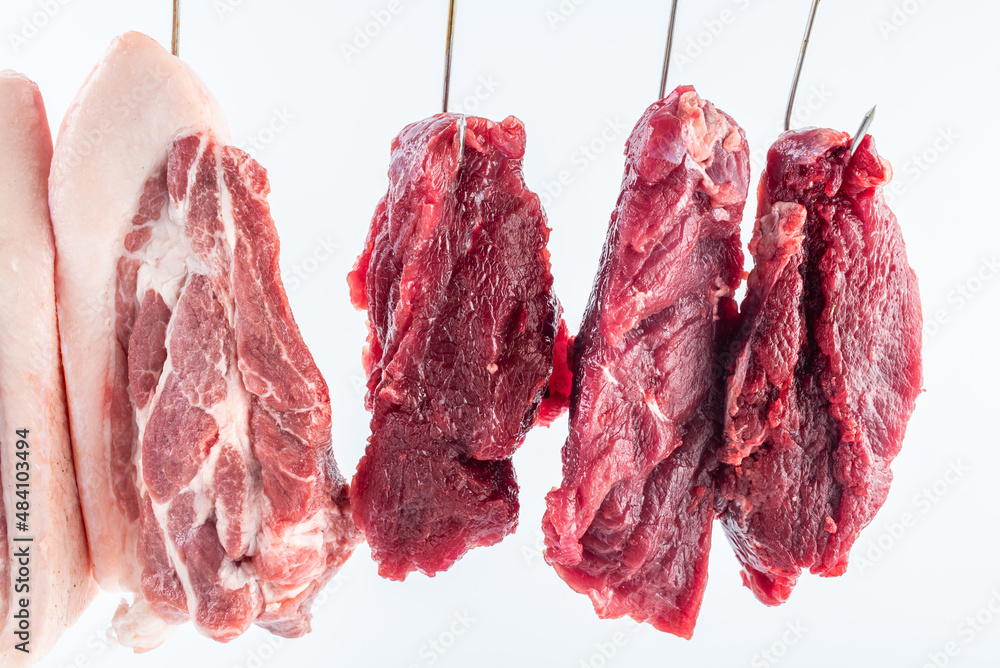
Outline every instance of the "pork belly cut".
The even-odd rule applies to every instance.
[[[406,127],[393,143],[387,194],[377,206],[365,248],[349,278],[354,305],[368,311],[370,335],[364,358],[368,379],[367,407],[373,412],[371,437],[350,492],[355,515],[384,577],[400,580],[415,569],[429,575],[445,570],[469,549],[498,542],[517,526],[517,485],[510,458],[536,420],[546,394],[545,422],[556,418],[565,402],[564,393],[546,391],[556,347],[565,359],[567,337],[564,327],[556,345],[561,309],[553,293],[547,242],[549,231],[537,196],[526,188],[520,171],[526,136],[521,122],[511,116],[499,124],[482,118],[440,114]]]
[[[732,119],[685,85],[648,108],[628,139],[622,190],[611,221],[597,279],[573,350],[569,437],[563,449],[562,486],[549,493],[543,523],[547,560],[573,589],[589,595],[600,617],[628,616],[686,638],[692,634],[706,582],[715,492],[713,475],[721,442],[723,365],[719,362],[735,322],[736,306],[732,296],[741,281],[742,263],[739,227],[748,187],[750,154],[742,131]]]
[[[54,287],[54,251],[47,195],[52,143],[42,98],[34,83],[12,71],[0,71],[0,639],[0,665],[13,667],[32,664],[46,655],[66,628],[78,618],[96,593],[75,480],[59,348]],[[22,599],[28,600],[28,629],[22,629]]]
[[[201,632],[219,641],[230,641],[255,623],[288,638],[308,632],[311,602],[352,551],[359,538],[351,518],[348,490],[332,455],[329,391],[294,322],[278,272],[278,239],[266,199],[269,187],[265,170],[241,150],[226,145],[226,124],[210,94],[187,68],[147,37],[130,32],[115,42],[90,77],[67,116],[57,144],[51,179],[51,198],[58,253],[58,290],[67,381],[85,514],[98,574],[103,586],[135,592],[134,602],[120,606],[113,623],[120,643],[142,650],[157,646],[178,623],[191,620]]]
[[[741,310],[740,331],[733,345],[733,363],[726,387],[725,440],[719,495],[720,518],[743,567],[742,578],[760,600],[772,606],[786,601],[803,568],[827,577],[844,573],[852,544],[885,501],[891,479],[890,463],[898,452],[921,382],[921,314],[916,277],[908,265],[899,224],[885,203],[881,190],[891,177],[890,167],[876,152],[872,138],[866,135],[852,158],[849,135],[823,128],[784,133],[770,149],[758,193],[758,217],[750,247],[755,263]]]

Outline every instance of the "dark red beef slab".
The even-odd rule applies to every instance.
[[[543,524],[546,540],[546,558],[572,588],[589,595],[600,617],[629,616],[683,637],[691,637],[705,585],[715,493],[713,473],[721,440],[723,374],[718,359],[727,346],[737,314],[733,294],[741,280],[743,260],[738,231],[749,183],[749,153],[742,131],[732,119],[684,85],[648,108],[628,139],[626,169],[618,204],[612,218],[597,280],[573,350],[570,434],[563,451],[563,485],[549,494]]]
[[[851,158],[849,134],[812,129],[783,134],[771,148],[759,189],[758,219],[750,249],[757,265],[749,277],[726,395],[725,440],[718,498],[721,521],[743,567],[743,580],[761,601],[775,606],[787,599],[803,568],[828,577],[844,573],[850,547],[884,502],[891,479],[890,463],[897,453],[921,383],[921,316],[916,277],[908,265],[899,224],[884,202],[882,188],[892,175],[888,164],[879,158],[869,135]]]
[[[352,485],[351,499],[355,520],[365,533],[382,576],[399,580],[416,569],[430,576],[449,567],[470,548],[496,543],[517,526],[517,483],[509,459],[537,418],[552,367],[553,351],[561,309],[553,294],[547,243],[549,231],[537,196],[525,187],[520,169],[526,138],[521,122],[511,116],[499,124],[480,118],[441,114],[406,127],[393,143],[388,192],[376,209],[365,250],[348,278],[355,306],[368,309],[370,336],[364,359],[368,380],[367,406],[373,411],[372,435]],[[546,410],[547,420],[559,414],[557,391],[554,410]]]

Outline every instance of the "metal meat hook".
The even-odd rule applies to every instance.
[[[448,113],[452,61],[456,0],[449,0],[449,8],[447,22],[444,79],[443,85],[442,108],[444,113]],[[458,122],[458,129],[460,143],[459,148],[459,156],[460,162],[464,154],[466,128],[467,126],[465,115],[462,114]]]
[[[671,53],[678,0],[672,0],[671,10],[669,19],[666,44],[659,93],[659,99],[663,99],[666,95],[667,80]]]
[[[811,6],[809,15],[803,39],[800,49],[787,103],[784,125],[784,130],[788,131],[790,126],[794,102],[800,77],[803,67],[805,57],[813,26],[820,0],[813,0]]]
[[[173,0],[172,26],[171,49],[171,54],[176,57],[180,55],[179,54],[180,12],[180,0]]]
[[[865,115],[859,128],[855,135],[850,147],[850,152],[852,157],[866,134],[874,119],[876,110],[876,106],[873,106]]]
[[[790,130],[790,126],[794,103],[798,85],[803,67],[805,57],[820,0],[812,0],[810,11],[789,93],[784,123],[784,131]],[[874,105],[865,116],[851,144],[850,151],[852,156],[874,120],[876,107]]]

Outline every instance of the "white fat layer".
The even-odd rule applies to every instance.
[[[177,625],[167,622],[156,612],[142,595],[138,594],[130,606],[123,600],[114,615],[112,628],[109,632],[109,640],[138,651],[144,651],[158,647],[170,637],[177,629]]]
[[[183,233],[183,220],[178,220],[171,211],[168,216],[162,217],[158,223],[151,226],[151,238],[140,254],[144,261],[139,269],[137,277],[137,296],[140,302],[147,291],[152,290],[160,294],[168,308],[173,312],[188,275],[192,273],[207,274],[209,270],[191,250],[189,240]]]
[[[244,587],[249,583],[253,582],[254,576],[250,569],[236,563],[228,559],[224,559],[219,572],[219,582],[225,589],[234,590],[238,590]]]
[[[320,511],[313,514],[308,520],[289,526],[288,530],[278,535],[267,530],[261,538],[265,548],[274,549],[276,546],[294,553],[300,550],[322,553],[326,533],[329,528],[329,518],[325,512]],[[269,582],[261,582],[261,588],[267,609],[274,609],[280,606],[281,601],[297,596],[311,586],[312,580],[307,580],[292,585],[284,586],[279,583]]]
[[[241,534],[240,553],[250,557],[257,554],[259,528],[262,522],[259,479],[259,472],[252,467],[257,463],[251,448],[249,429],[250,398],[235,364],[231,364],[225,377],[227,384],[227,399],[206,409],[220,429],[219,443],[212,451],[210,458],[200,470],[196,478],[203,478],[209,473],[213,479],[223,444],[232,446],[250,469],[250,479],[252,487],[238,517],[238,524],[244,528]],[[231,522],[228,514],[219,506],[216,516],[218,534],[221,540],[228,534]],[[215,513],[217,500],[211,509]]]

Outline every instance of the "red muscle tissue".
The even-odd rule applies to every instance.
[[[908,265],[900,227],[882,197],[882,187],[892,175],[888,164],[877,155],[871,136],[864,137],[852,158],[849,135],[822,128],[786,133],[771,147],[759,190],[758,218],[750,248],[756,262],[741,309],[741,328],[733,347],[734,365],[726,387],[725,445],[721,458],[727,465],[720,470],[720,517],[743,568],[743,579],[761,601],[774,605],[785,601],[803,568],[828,577],[843,574],[851,546],[885,501],[891,479],[890,463],[897,454],[921,384],[921,313],[916,277]]]
[[[686,638],[691,636],[706,583],[715,491],[712,475],[721,441],[723,379],[717,358],[736,320],[736,306],[732,296],[741,281],[742,266],[739,227],[749,182],[749,151],[741,128],[728,116],[698,96],[691,87],[681,87],[646,111],[628,139],[626,169],[617,208],[612,216],[599,273],[573,352],[570,434],[563,451],[564,473],[561,487],[549,494],[543,524],[547,559],[572,588],[589,595],[601,617],[630,616]]]
[[[516,527],[518,511],[517,485],[510,458],[544,408],[542,420],[551,422],[565,402],[565,363],[551,392],[547,389],[555,352],[565,360],[568,337],[560,322],[561,308],[553,293],[547,243],[549,230],[537,196],[526,188],[520,171],[526,136],[521,122],[511,116],[499,124],[482,118],[441,114],[406,127],[393,144],[388,193],[377,206],[365,249],[349,279],[353,304],[369,311],[369,342],[364,358],[368,379],[367,405],[373,413],[370,441],[353,482],[351,496],[356,521],[366,536],[383,577],[400,580],[416,569],[430,576],[449,567],[470,548],[496,543]]]

